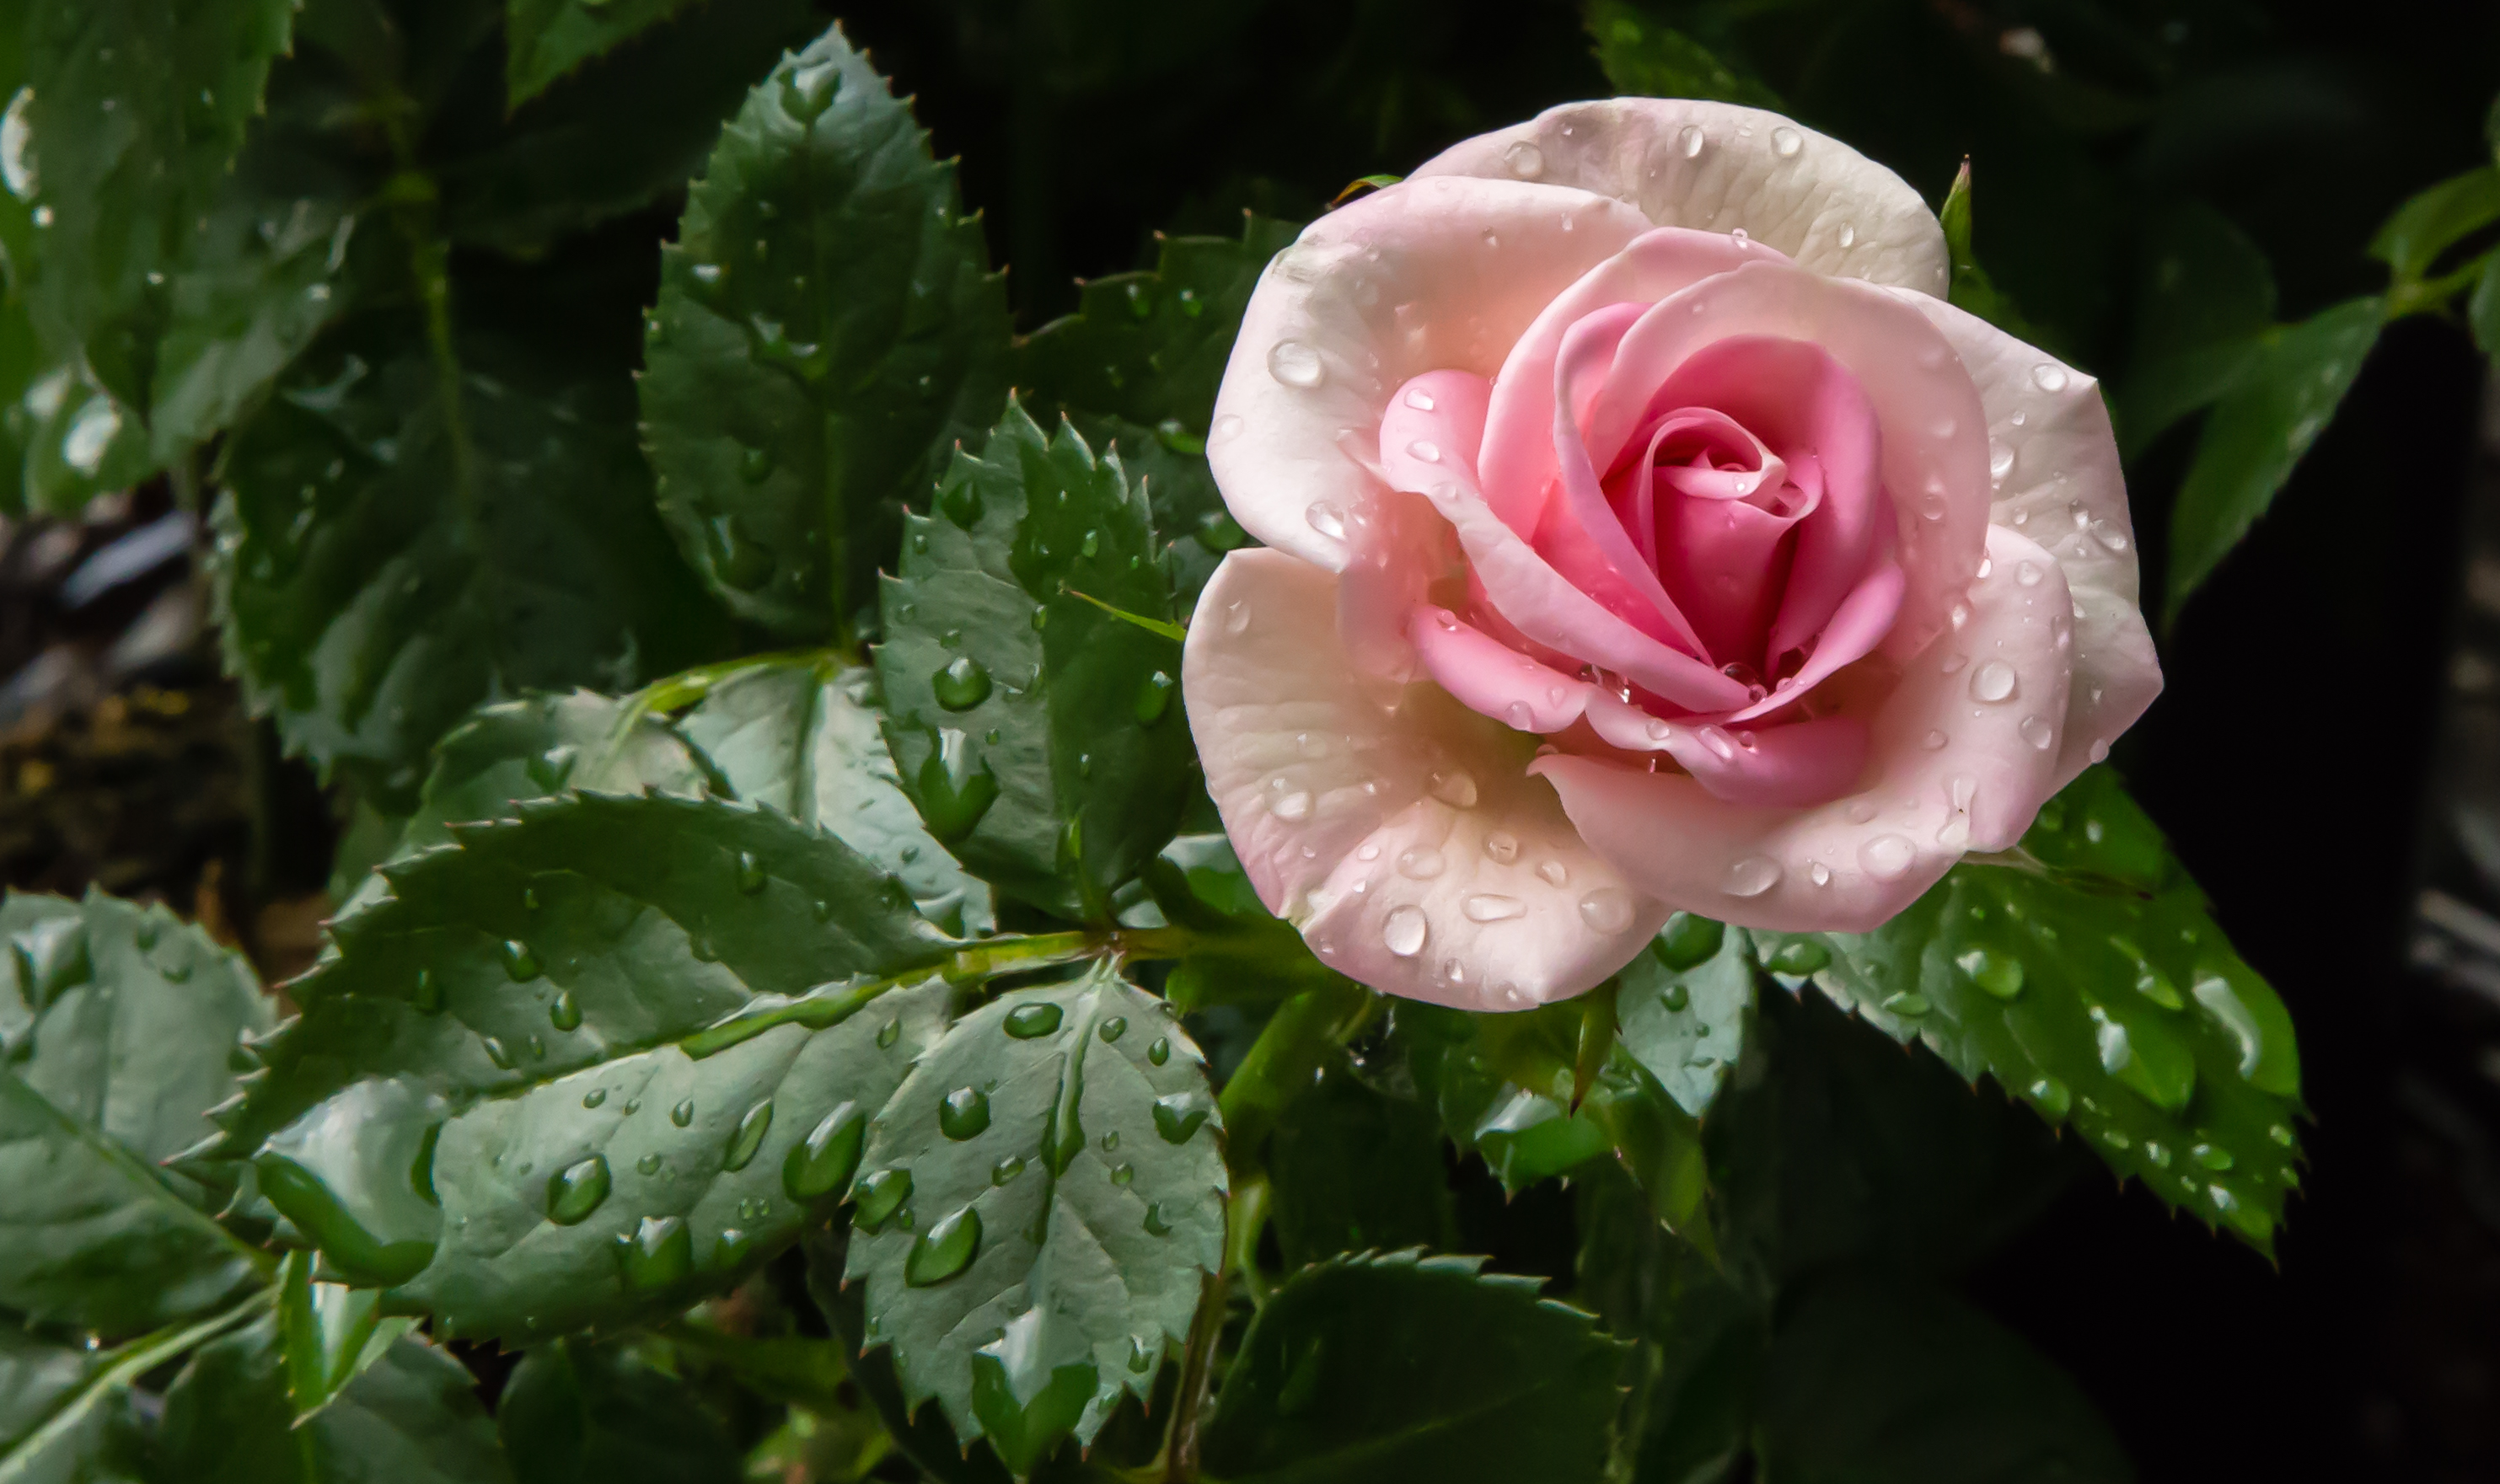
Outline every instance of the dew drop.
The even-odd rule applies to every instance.
[[[1442,453],[1436,445],[1427,440],[1417,440],[1408,445],[1407,452],[1418,461],[1429,463],[1438,463]]]
[[[654,1151],[641,1156],[636,1163],[638,1172],[647,1177],[658,1174],[663,1166],[663,1157]]]
[[[1342,540],[1346,534],[1342,511],[1332,504],[1326,502],[1315,502],[1308,507],[1305,512],[1306,522],[1313,530],[1332,540]]]
[[[609,1198],[611,1182],[609,1168],[604,1156],[595,1154],[566,1168],[548,1179],[546,1191],[547,1219],[558,1225],[571,1226],[587,1219]]]
[[[2030,379],[2041,390],[2053,393],[2064,390],[2069,382],[2068,373],[2061,367],[2051,363],[2041,363],[2033,368]]]
[[[1268,369],[1275,379],[1290,386],[1306,389],[1318,386],[1324,378],[1324,367],[1318,351],[1306,344],[1289,339],[1278,341],[1269,350],[1267,356]]]
[[[1954,962],[1974,985],[1998,1000],[2011,1001],[2019,997],[2023,990],[2025,978],[2023,967],[2020,959],[1983,947],[1975,947],[1957,956]]]
[[[1803,146],[1801,136],[1795,129],[1782,126],[1772,130],[1771,139],[1774,151],[1780,158],[1787,159],[1795,157]]]
[[[1193,1089],[1161,1097],[1153,1105],[1152,1118],[1159,1137],[1168,1143],[1180,1144],[1188,1142],[1212,1115],[1213,1106],[1203,1092]]]
[[[1512,143],[1503,152],[1503,162],[1518,179],[1535,181],[1543,174],[1544,160],[1540,148],[1531,141],[1523,140]]]
[[[411,1003],[420,1013],[429,1014],[439,1013],[444,1007],[444,993],[440,982],[432,970],[428,969],[417,972],[411,995]]]
[[[1420,388],[1413,388],[1404,393],[1403,400],[1406,406],[1415,410],[1429,412],[1434,410],[1436,405],[1435,400],[1431,393]]]
[[[969,655],[960,655],[931,677],[932,691],[938,705],[946,710],[960,712],[977,707],[991,695],[993,686],[992,678],[985,667]]]
[[[773,1120],[775,1105],[770,1098],[750,1106],[741,1116],[732,1134],[723,1157],[723,1168],[730,1171],[740,1171],[751,1163],[759,1151]]]
[[[1055,1033],[1063,1021],[1063,1007],[1054,1002],[1037,1001],[1019,1006],[1004,1017],[1003,1029],[1010,1038],[1021,1039],[1033,1039]]]
[[[898,1042],[901,1033],[901,1019],[897,1017],[888,1020],[879,1030],[875,1038],[875,1044],[880,1049],[890,1049]]]
[[[1629,894],[1618,888],[1606,887],[1593,891],[1579,899],[1578,909],[1585,924],[1594,932],[1603,936],[1613,936],[1624,932],[1632,924],[1633,907]]]
[[[2014,470],[2017,457],[2015,449],[2002,442],[1990,441],[1990,472],[1992,483],[2000,487]]]
[[[662,1290],[678,1283],[691,1273],[693,1269],[691,1236],[682,1217],[643,1217],[631,1237],[619,1237],[618,1253],[626,1287],[642,1293]]]
[[[581,1098],[581,1105],[587,1109],[600,1107],[607,1101],[608,1091],[604,1088],[595,1088]]]
[[[574,994],[568,989],[559,992],[549,1006],[549,1020],[554,1029],[560,1032],[568,1032],[577,1029],[581,1023],[582,1015]]]
[[[1115,1043],[1124,1036],[1128,1026],[1127,1018],[1119,1016],[1112,1016],[1103,1021],[1098,1028],[1098,1034],[1104,1044]]]
[[[1270,806],[1270,811],[1277,817],[1289,822],[1299,821],[1308,816],[1312,806],[1312,798],[1308,792],[1297,790],[1275,799]]]
[[[1505,831],[1494,831],[1485,839],[1485,853],[1497,863],[1508,864],[1516,860],[1519,850],[1519,843],[1516,837]]]
[[[1153,725],[1167,713],[1176,683],[1172,676],[1167,672],[1159,670],[1152,673],[1140,686],[1133,707],[1135,717],[1142,725]]]
[[[2191,1148],[2190,1155],[2197,1164],[2208,1170],[2216,1171],[2226,1171],[2234,1168],[2235,1162],[2234,1156],[2226,1149],[2208,1143],[2200,1142]]]
[[[738,853],[736,882],[740,893],[747,895],[754,895],[763,889],[767,880],[766,871],[752,851],[741,851]]]
[[[1165,1213],[1161,1202],[1148,1204],[1141,1226],[1150,1236],[1167,1237],[1175,1229]]]
[[[1779,880],[1783,873],[1780,864],[1766,857],[1758,855],[1745,858],[1734,863],[1727,869],[1725,885],[1727,894],[1739,898],[1753,898],[1770,890]]]
[[[1478,786],[1471,775],[1463,770],[1433,771],[1428,781],[1428,791],[1436,799],[1457,808],[1471,808],[1478,800]]]
[[[2047,751],[2056,744],[2056,732],[2054,727],[2043,715],[2031,714],[2023,717],[2018,727],[2022,737],[2037,750]]]
[[[515,982],[525,982],[539,976],[542,971],[539,961],[526,943],[517,940],[506,940],[501,946],[500,957],[509,977]]]
[[[985,1093],[976,1087],[965,1086],[948,1093],[940,1104],[938,1117],[941,1133],[950,1140],[963,1141],[975,1138],[989,1127],[991,1120],[990,1103]]]
[[[1568,882],[1568,870],[1558,860],[1549,860],[1539,864],[1536,869],[1537,875],[1551,886],[1562,887]]]
[[[1926,1014],[1931,1007],[1930,1002],[1924,997],[1915,992],[1900,992],[1887,997],[1881,1004],[1881,1008],[1907,1019]]]
[[[1929,751],[1940,750],[1948,744],[1949,737],[1940,730],[1930,730],[1923,740],[1923,746]]]
[[[1383,929],[1383,943],[1396,957],[1411,958],[1421,951],[1429,939],[1429,920],[1424,910],[1410,905],[1393,908],[1385,919]]]
[[[670,1117],[673,1124],[680,1128],[689,1127],[697,1109],[693,1100],[689,1098],[681,1101],[671,1108]]]
[[[1166,1065],[1170,1055],[1170,1045],[1168,1039],[1159,1038],[1148,1047],[1147,1058],[1151,1065],[1159,1067]]]
[[[1688,159],[1697,158],[1706,146],[1707,140],[1705,132],[1697,125],[1687,124],[1679,132],[1679,144],[1683,156]]]
[[[868,1122],[867,1112],[855,1102],[845,1101],[827,1113],[785,1156],[782,1169],[782,1187],[795,1201],[812,1202],[839,1190],[855,1171],[862,1153]]]
[[[2012,666],[2002,659],[1990,659],[1974,669],[1969,683],[1969,693],[1974,700],[1990,704],[2004,703],[2016,695],[2018,687],[2017,676]]]
[[[875,1171],[861,1180],[855,1190],[855,1222],[864,1229],[872,1232],[879,1228],[901,1208],[911,1193],[912,1179],[908,1170],[898,1167]]]
[[[2054,1077],[2042,1077],[2030,1085],[2026,1094],[2044,1115],[2052,1120],[2062,1119],[2072,1106],[2072,1092],[2063,1082]]]
[[[1828,885],[1831,878],[1831,874],[1828,868],[1818,860],[1810,865],[1808,874],[1813,885],[1820,887]]]
[[[1910,840],[1898,834],[1882,834],[1865,841],[1859,848],[1858,855],[1860,866],[1872,876],[1881,881],[1895,880],[1907,873],[1916,860],[1916,847]]]
[[[1027,1167],[1027,1161],[1020,1155],[1009,1155],[993,1164],[990,1176],[994,1186],[1004,1186],[1021,1174]]]
[[[2089,524],[2089,529],[2093,538],[2105,548],[2114,553],[2123,553],[2129,547],[2129,536],[2122,528],[2106,519],[2094,519]]]
[[[1237,414],[1226,413],[1215,418],[1209,428],[1208,443],[1213,445],[1226,443],[1238,436],[1243,427],[1243,421]]]
[[[1463,911],[1471,922],[1488,923],[1514,919],[1524,915],[1526,908],[1518,899],[1497,894],[1478,894],[1467,897],[1463,904]]]

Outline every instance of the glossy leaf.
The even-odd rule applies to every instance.
[[[1303,1270],[1281,1286],[1255,1317],[1228,1374],[1204,1436],[1204,1466],[1210,1477],[1287,1484],[1366,1484],[1383,1478],[1575,1484],[1603,1478],[1609,1427],[1616,1413],[1621,1351],[1584,1312],[1537,1297],[1537,1279],[1479,1273],[1480,1259],[1401,1253],[1341,1260]]]
[[[1099,459],[1069,427],[1049,438],[1013,406],[978,457],[959,449],[930,514],[909,516],[900,575],[883,582],[884,642],[874,657],[889,708],[886,735],[905,785],[933,832],[970,869],[1002,891],[1069,917],[1105,918],[1110,895],[1168,841],[1187,789],[1193,750],[1177,701],[1178,645],[1108,614],[1088,598],[1153,619],[1169,619],[1172,608],[1147,510],[1114,458]]]
[[[2404,285],[2430,278],[2444,252],[2500,219],[2500,168],[2486,165],[2445,180],[2410,197],[2383,225],[2368,247],[2369,255],[2387,265],[2401,291]]]
[[[1455,1218],[1442,1157],[1439,1125],[1431,1107],[1376,1090],[1364,1081],[1340,1053],[1327,1064],[1277,1117],[1265,1159],[1270,1185],[1271,1221],[1285,1264],[1292,1269],[1343,1253],[1421,1247],[1447,1251],[1457,1243]]]
[[[576,1340],[560,1340],[530,1350],[512,1372],[498,1402],[496,1424],[515,1474],[535,1484],[734,1484],[742,1477],[740,1458],[725,1427],[703,1406],[696,1391],[623,1349]]]
[[[2017,1336],[1947,1294],[1895,1282],[1839,1281],[1811,1288],[1785,1315],[1761,1384],[1758,1475],[1766,1484],[1970,1484],[2015,1479],[2059,1479],[2081,1484],[2128,1484],[2134,1470],[2090,1403],[2059,1370]]]
[[[33,92],[22,113],[23,151],[43,240],[29,276],[38,323],[65,361],[80,356],[122,408],[145,408],[167,312],[166,277],[182,262],[195,221],[214,201],[261,100],[272,60],[287,48],[293,6],[286,0],[221,0],[175,8],[146,0],[39,0],[25,17],[26,80]]]
[[[287,1396],[299,1419],[321,1409],[348,1383],[386,1354],[397,1341],[416,1328],[414,1318],[381,1315],[379,1293],[315,1278],[316,1256],[308,1249],[289,1253],[281,1268],[277,1309]]]
[[[675,245],[663,248],[661,292],[651,316],[641,405],[663,511],[690,561],[733,610],[783,636],[806,640],[847,631],[879,568],[892,563],[903,501],[924,497],[957,441],[977,437],[995,417],[1004,395],[1009,331],[1003,282],[989,271],[979,227],[961,213],[953,164],[935,162],[906,107],[835,29],[776,67],[733,118],[691,195]]]
[[[2138,286],[2132,358],[2115,398],[2122,452],[2131,460],[2177,421],[2236,388],[2258,357],[2276,313],[2276,290],[2264,253],[2231,220],[2203,203],[2188,202],[2160,214],[2146,229],[2146,264]]]
[[[1897,1040],[1924,1042],[1970,1081],[1985,1072],[2053,1123],[2073,1126],[2116,1171],[2266,1251],[2296,1180],[2299,1059],[2288,1015],[2266,983],[2238,957],[2155,829],[2104,767],[2088,773],[2046,807],[2023,844],[2037,866],[1968,863],[1873,935],[1754,935],[1765,964],[1781,964]]]
[[[509,101],[514,109],[578,66],[690,7],[692,0],[509,0],[507,26]]]
[[[2385,305],[2377,298],[2361,298],[2329,309],[2301,323],[2268,331],[2238,385],[2219,402],[2210,415],[2172,514],[2164,622],[2174,622],[2187,600],[2265,511],[2299,460],[2329,421],[2376,342],[2385,318]]]
[[[343,1387],[326,1405],[298,1424],[287,1391],[284,1346],[278,1318],[268,1315],[199,1349],[166,1392],[155,1446],[167,1477],[204,1484],[510,1484],[515,1476],[498,1449],[493,1425],[474,1394],[472,1377],[458,1361],[414,1334],[403,1335]]]
[[[6,987],[0,987],[0,1304],[32,1321],[118,1336],[194,1316],[259,1281],[264,1260],[210,1220],[201,1184],[158,1166],[214,1132],[206,1114],[236,1091],[236,1038],[267,1030],[272,1014],[247,966],[165,911],[92,894],[85,903],[13,893],[0,910],[0,930],[9,940]]]
[[[1719,100],[1779,111],[1783,106],[1777,94],[1755,77],[1739,73],[1691,36],[1660,21],[1651,11],[1623,0],[1593,0],[1584,13],[1596,60],[1617,94]]]
[[[229,661],[292,750],[308,754],[323,771],[345,770],[402,808],[413,804],[426,749],[488,696],[592,682],[620,687],[706,656],[728,643],[725,623],[694,588],[648,511],[646,474],[632,442],[624,383],[540,364],[528,350],[481,340],[463,343],[457,403],[443,400],[443,371],[411,322],[381,317],[346,327],[291,371],[274,400],[234,437],[220,465],[227,492],[216,508],[216,577]]]
[[[962,1445],[941,1408],[908,1404],[890,1347],[872,1347],[868,1333],[864,1284],[844,1279],[849,1243],[859,1239],[845,1228],[819,1228],[805,1235],[807,1291],[850,1361],[849,1368],[854,1380],[903,1455],[931,1478],[945,1484],[1007,1484],[1010,1475],[986,1444]]]
[[[1621,972],[1616,1008],[1622,1045],[1690,1115],[1698,1119],[1706,1113],[1731,1074],[1745,1045],[1754,1004],[1756,967],[1747,936],[1692,914],[1679,914],[1654,943]]]
[[[995,925],[987,888],[962,871],[927,830],[900,784],[880,732],[874,674],[829,653],[804,653],[730,663],[671,677],[622,701],[581,692],[484,707],[444,740],[417,807],[394,853],[403,856],[451,841],[450,823],[510,816],[513,805],[569,788],[616,793],[654,791],[762,804],[828,833],[904,882],[924,914],[957,932],[984,933]],[[368,880],[357,900],[379,894],[379,880]]]
[[[1090,1443],[1125,1392],[1146,1397],[1165,1353],[1186,1337],[1205,1275],[1221,1262],[1228,1182],[1221,1148],[1223,1131],[1199,1051],[1165,1006],[1102,967],[1068,983],[1011,992],[964,1019],[924,1058],[871,1127],[846,1273],[865,1281],[869,1342],[890,1348],[908,1405],[933,1397],[965,1440],[988,1436],[1012,1470],[1027,1473],[1067,1435]]]
[[[270,1072],[227,1121],[225,1149],[254,1157],[260,1187],[337,1269],[358,1283],[396,1285],[395,1303],[433,1309],[438,1333],[527,1336],[675,1309],[701,1291],[728,1286],[794,1235],[808,1210],[838,1198],[863,1123],[944,1021],[944,987],[875,989],[943,956],[950,946],[890,879],[838,843],[767,809],[703,800],[585,795],[521,806],[516,821],[454,830],[458,844],[385,867],[391,895],[334,923],[338,953],[294,985],[305,1017],[266,1049]]]

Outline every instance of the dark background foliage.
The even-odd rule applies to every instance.
[[[2500,1474],[2500,1096],[2483,1053],[2500,1046],[2490,1016],[2406,966],[2424,874],[2455,869],[2440,848],[2433,765],[2457,614],[2485,363],[2458,324],[2424,316],[2395,323],[2271,511],[2162,641],[2169,691],[2115,758],[2207,889],[2241,951],[2279,987],[2302,1029],[2313,1168],[2271,1267],[2080,1161],[2064,1192],[1972,1275],[1977,1298],[2075,1374],[2153,1482],[2253,1475],[2484,1479]],[[2288,321],[2384,282],[2363,249],[2375,226],[2415,190],[2490,158],[2483,124],[2500,80],[2500,11],[2483,3],[2265,4],[2198,0],[1652,0],[1616,9],[1679,27],[1799,118],[1893,166],[1933,203],[1970,160],[1980,255],[1997,283],[2072,360],[2121,386],[2134,362],[2152,223],[2183,200],[2220,210],[2265,252]],[[1232,233],[1244,207],[1299,220],[1359,176],[1401,172],[1465,135],[1608,89],[1576,3],[1426,0],[819,0],[915,104],[941,155],[955,154],[1025,331],[1075,306],[1075,280],[1134,268],[1159,230]],[[320,881],[332,826],[311,782],[196,665],[129,643],[155,610],[143,584],[72,606],[58,584],[82,557],[168,508],[160,485],[93,517],[71,544],[22,529],[0,563],[0,648],[13,722],[40,692],[81,719],[0,739],[11,786],[0,841],[11,884],[73,892],[87,882],[234,914],[266,962],[301,950],[305,926],[284,906]],[[611,336],[655,290],[649,243],[673,230],[681,202],[672,197],[570,244],[556,264],[464,259],[478,319],[532,314]],[[1509,1270],[1566,1274],[1571,1200],[1546,1187],[1507,1205],[1481,1171],[1462,1174],[1459,1220]],[[2192,424],[2157,439],[2130,469],[2149,588],[2157,592],[2170,502],[2195,444]],[[75,694],[53,653],[75,654],[118,694]],[[624,343],[576,346],[602,362],[633,359]]]

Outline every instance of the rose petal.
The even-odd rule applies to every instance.
[[[1482,394],[1460,394],[1469,381],[1481,387],[1483,379],[1456,370],[1419,376],[1393,399],[1381,417],[1381,459],[1391,487],[1424,493],[1455,530],[1469,559],[1472,577],[1497,610],[1530,641],[1592,665],[1626,676],[1644,688],[1693,711],[1722,711],[1749,701],[1745,688],[1703,662],[1658,642],[1571,583],[1491,511],[1478,490],[1473,463],[1461,451],[1479,445]]]
[[[1426,684],[1400,688],[1365,680],[1345,661],[1333,628],[1335,577],[1278,551],[1246,549],[1229,555],[1207,586],[1183,653],[1184,698],[1212,796],[1248,875],[1267,907],[1296,923],[1331,967],[1392,993],[1472,1008],[1510,1009],[1575,995],[1605,979],[1643,946],[1667,914],[1583,844],[1547,785],[1525,775],[1530,743]]]
[[[1592,270],[1546,305],[1509,351],[1500,367],[1477,462],[1488,501],[1498,516],[1524,537],[1534,532],[1557,469],[1554,446],[1555,369],[1565,335],[1586,316],[1618,303],[1651,304],[1705,279],[1752,261],[1786,261],[1761,244],[1705,232],[1663,227],[1647,233]]]
[[[1446,610],[1426,605],[1414,610],[1408,632],[1423,671],[1447,693],[1477,713],[1498,720],[1517,731],[1544,734],[1560,733],[1577,722],[1597,689],[1577,677],[1555,671],[1464,622]]]
[[[1403,683],[1416,677],[1419,663],[1406,630],[1412,611],[1426,600],[1435,579],[1463,568],[1455,534],[1421,495],[1385,489],[1367,497],[1345,524],[1349,560],[1337,582],[1337,628],[1350,663],[1366,676]]]
[[[1896,661],[1921,650],[1944,627],[1947,612],[1980,561],[1989,510],[1987,436],[1978,392],[1943,334],[1911,305],[1920,297],[1820,277],[1793,267],[1756,262],[1711,278],[1663,300],[1625,335],[1612,373],[1590,412],[1587,434],[1591,455],[1607,468],[1649,419],[1655,389],[1700,348],[1731,336],[1766,336],[1813,344],[1853,376],[1874,409],[1881,436],[1881,480],[1894,507],[1894,556],[1909,580],[1900,617],[1882,651]]]
[[[1530,179],[1577,187],[1632,203],[1656,223],[1727,233],[1741,229],[1817,273],[1894,285],[1941,296],[1947,288],[1948,258],[1940,226],[1917,192],[1892,172],[1843,144],[1771,113],[1702,100],[1626,97],[1556,106],[1530,121],[1463,141],[1418,169],[1411,178],[1468,176],[1492,179]]]
[[[1991,476],[1996,481],[1990,520],[2030,537],[2054,554],[2075,598],[2074,683],[2058,769],[2061,785],[2105,752],[2109,743],[2141,716],[2163,686],[2157,655],[2140,610],[2137,555],[2117,446],[2096,380],[1959,309],[1923,296],[1904,295],[1944,332],[1979,388],[1990,430]]]
[[[1802,809],[1746,807],[1712,797],[1694,777],[1637,771],[1595,758],[1558,754],[1537,759],[1530,771],[1551,779],[1584,839],[1647,892],[1676,907],[1756,929],[1869,932],[1916,899],[1965,852],[2009,848],[2057,785],[2057,743],[2067,702],[2068,596],[2053,557],[2015,532],[1989,532],[1990,575],[1969,589],[1967,621],[1912,663],[1871,719],[1865,792]]]
[[[1630,705],[1597,691],[1586,705],[1592,729],[1609,744],[1628,750],[1668,752],[1712,797],[1739,805],[1795,808],[1821,804],[1849,792],[1862,772],[1869,745],[1869,728],[1860,716],[1839,714],[1755,729],[1709,724],[1672,724],[1651,717]]]
[[[1347,561],[1346,547],[1320,528],[1344,519],[1378,482],[1366,468],[1389,392],[1422,371],[1458,367],[1490,377],[1519,336],[1557,294],[1649,227],[1645,217],[1621,203],[1564,187],[1452,178],[1395,185],[1322,216],[1270,264],[1254,289],[1217,398],[1206,453],[1233,517],[1262,542],[1334,570]]]

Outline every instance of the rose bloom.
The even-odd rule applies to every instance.
[[[1185,645],[1184,693],[1212,795],[1250,880],[1331,966],[1381,991],[1472,1008],[1511,1009],[1585,992],[1627,963],[1677,908],[1760,929],[1869,931],[1914,901],[1966,852],[2002,850],[2158,693],[2116,444],[2094,380],[1947,303],[1948,254],[1937,219],[1899,178],[1841,144],[1764,112],[1706,102],[1626,99],[1569,105],[1451,148],[1406,180],[1322,217],[1271,264],[1254,292],[1218,398],[1207,455],[1232,514],[1266,546],[1229,554],[1202,595]]]

